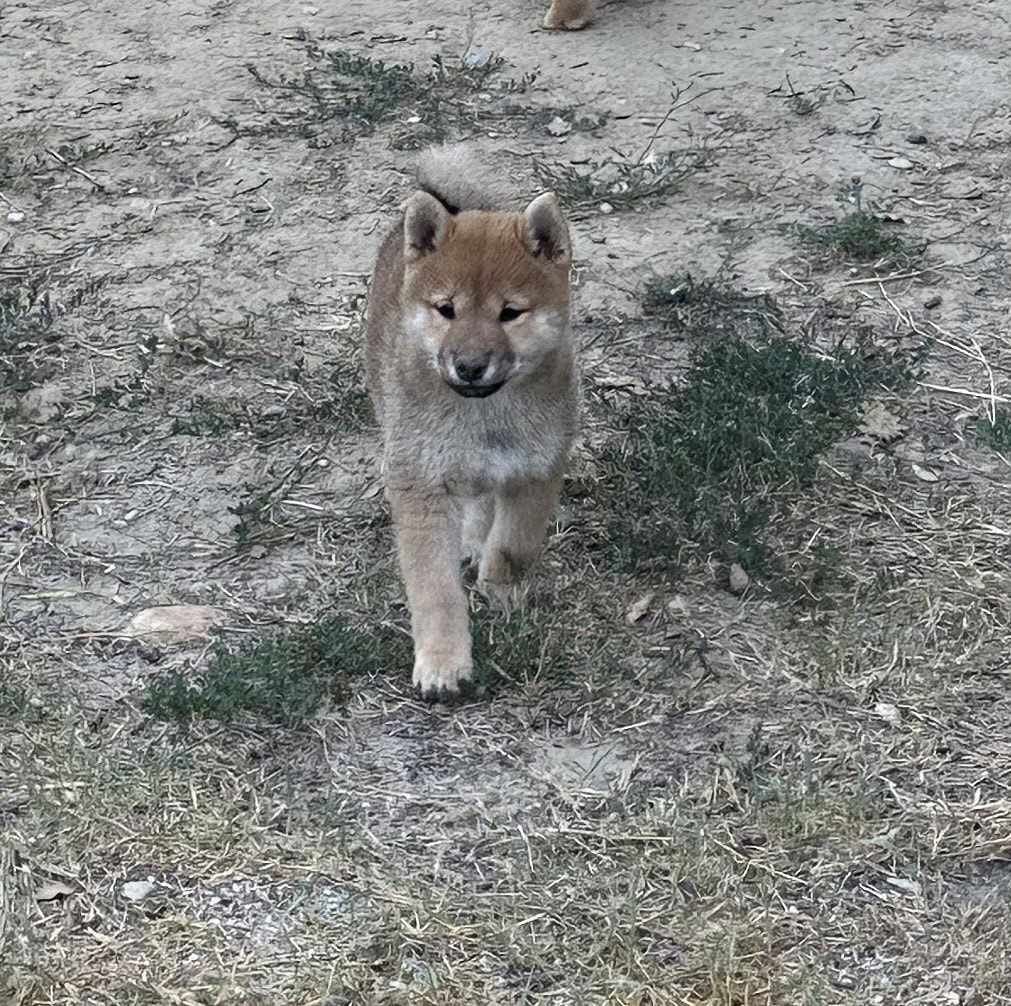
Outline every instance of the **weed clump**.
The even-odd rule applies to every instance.
[[[704,331],[710,337],[727,332],[740,334],[744,330],[758,337],[783,329],[782,312],[774,297],[767,293],[754,294],[723,286],[712,280],[697,280],[687,273],[652,277],[645,285],[641,303],[645,317],[661,320],[666,326],[679,330]]]
[[[678,189],[685,179],[708,163],[709,153],[699,147],[670,153],[650,161],[629,159],[622,156],[612,157],[579,166],[561,163],[534,162],[535,175],[544,187],[551,190],[570,211],[588,210],[606,204],[616,211],[654,205]]]
[[[865,210],[858,210],[837,221],[818,227],[801,227],[800,236],[808,243],[824,250],[840,260],[864,263],[885,259],[893,261],[897,258],[908,255],[906,244],[900,236],[889,229],[889,225],[881,218]]]
[[[992,421],[987,418],[977,418],[971,425],[978,441],[996,451],[1007,453],[1011,453],[1011,408],[996,409]]]
[[[143,699],[143,710],[154,718],[182,723],[204,718],[228,723],[244,715],[287,725],[299,724],[314,715],[327,701],[339,701],[346,697],[351,680],[385,668],[408,666],[410,644],[407,637],[391,629],[354,627],[342,617],[332,617],[264,639],[234,647],[218,642],[207,667],[194,678],[175,669],[150,681]]]
[[[243,124],[232,118],[217,121],[237,135],[275,135],[287,133],[304,136],[314,148],[349,142],[392,123],[398,127],[391,144],[396,148],[411,149],[468,135],[493,120],[528,118],[528,110],[510,101],[497,103],[488,100],[490,90],[507,95],[523,92],[535,78],[531,75],[518,80],[495,80],[506,63],[500,58],[447,61],[437,56],[427,69],[388,63],[343,51],[314,51],[317,63],[297,78],[268,78],[250,63],[246,69],[262,87],[284,95],[284,100],[270,111],[270,120]]]
[[[51,329],[57,314],[42,275],[35,275],[0,282],[0,390],[8,389],[22,393],[46,378],[43,370],[33,361],[35,350],[53,340]]]
[[[649,562],[678,563],[690,552],[738,563],[750,574],[768,572],[775,563],[762,544],[762,532],[787,500],[798,497],[814,478],[821,453],[854,431],[859,423],[863,399],[873,389],[897,387],[911,377],[916,362],[887,354],[865,341],[818,354],[777,329],[756,339],[753,327],[735,331],[731,320],[721,327],[696,330],[700,338],[691,351],[685,380],[633,398],[621,420],[624,431],[604,449],[605,489],[611,500],[608,537],[626,567],[635,568]],[[776,317],[775,305],[766,305],[762,317]],[[721,302],[732,309],[735,298],[727,294]]]
[[[878,262],[898,266],[906,264],[916,256],[900,234],[896,233],[891,223],[864,205],[862,180],[854,177],[849,184],[842,187],[837,195],[837,201],[849,208],[841,219],[819,226],[799,226],[796,231],[804,242],[834,260],[864,264]]]

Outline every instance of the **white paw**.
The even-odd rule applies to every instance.
[[[416,653],[413,675],[413,683],[426,696],[433,696],[441,692],[456,693],[462,682],[470,681],[473,671],[472,662],[469,654],[448,650],[421,650]]]
[[[584,17],[579,17],[567,19],[545,17],[544,27],[553,30],[558,30],[575,31],[583,29],[589,25],[591,19]]]

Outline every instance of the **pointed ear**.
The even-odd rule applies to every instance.
[[[448,229],[450,218],[449,212],[436,198],[425,192],[417,192],[410,197],[405,206],[404,225],[404,238],[405,256],[408,261],[414,261],[435,250],[444,239]]]
[[[571,257],[571,246],[568,229],[555,196],[551,193],[544,193],[532,201],[524,212],[526,228],[526,238],[529,249],[534,256],[561,263],[569,261]]]

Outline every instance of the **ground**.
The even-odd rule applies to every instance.
[[[867,1006],[1011,1003],[1011,720],[1007,647],[1011,582],[1011,328],[1009,322],[1011,20],[1001,0],[868,2],[829,0],[614,0],[584,33],[541,31],[542,4],[395,0],[48,3],[0,4],[0,582],[0,990],[13,1003],[489,1003]],[[506,618],[474,603],[482,675],[478,695],[454,706],[422,704],[411,691],[406,621],[357,361],[370,260],[409,188],[413,152],[428,141],[477,136],[527,195],[553,187],[572,218],[576,252],[575,319],[585,374],[586,424],[553,534],[522,613]],[[143,631],[175,604],[176,630]]]

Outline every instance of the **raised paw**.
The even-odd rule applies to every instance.
[[[534,558],[525,560],[502,549],[493,549],[484,558],[480,567],[477,582],[478,590],[487,597],[492,604],[508,612],[513,610],[519,606],[526,592],[524,577]]]
[[[472,662],[469,654],[450,650],[432,650],[419,650],[414,660],[413,682],[425,698],[435,699],[444,693],[452,695],[459,692],[461,685],[471,679],[473,671]]]
[[[478,577],[476,587],[487,599],[492,606],[508,614],[514,611],[520,607],[527,592],[527,584],[520,582],[503,583]]]

